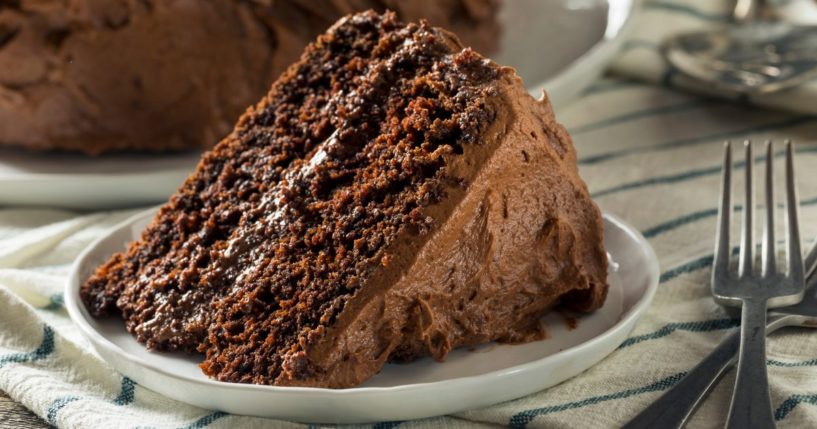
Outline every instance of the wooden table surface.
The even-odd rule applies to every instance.
[[[7,429],[16,429],[20,428],[31,429],[50,428],[50,426],[37,416],[18,403],[9,398],[3,391],[0,391],[0,428]]]

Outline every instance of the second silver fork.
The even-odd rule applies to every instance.
[[[719,211],[718,229],[712,278],[712,290],[716,300],[723,305],[741,306],[741,339],[737,375],[727,424],[727,428],[775,428],[769,393],[765,352],[765,332],[767,308],[792,305],[801,301],[804,293],[804,270],[800,247],[800,238],[798,220],[798,202],[794,179],[793,150],[791,143],[786,141],[786,203],[787,221],[786,248],[787,274],[777,268],[774,232],[774,214],[775,208],[773,162],[773,147],[769,141],[766,146],[765,203],[766,211],[764,232],[762,242],[762,260],[760,272],[756,273],[753,266],[755,243],[753,236],[754,224],[754,192],[752,168],[753,160],[751,143],[745,142],[746,157],[745,170],[746,174],[745,193],[740,251],[737,273],[730,271],[731,248],[730,239],[731,214],[733,210],[731,197],[732,155],[731,143],[726,144],[724,157],[722,199]]]

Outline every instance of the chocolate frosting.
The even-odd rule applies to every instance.
[[[400,240],[389,251],[391,263],[349,302],[335,325],[306,352],[316,377],[305,379],[282,374],[275,384],[339,387],[355,386],[378,372],[387,361],[407,361],[427,355],[441,361],[453,348],[493,341],[515,343],[541,339],[546,335],[539,319],[557,304],[583,312],[601,307],[607,294],[606,267],[601,217],[577,171],[575,152],[567,132],[555,119],[546,97],[537,102],[527,93],[513,69],[503,68],[497,87],[498,118],[485,135],[486,144],[469,147],[465,155],[451,160],[452,175],[469,178],[464,186],[448,188],[449,199],[427,210],[435,219],[446,219],[426,241]]]
[[[162,151],[209,147],[229,132],[240,114],[267,91],[269,85],[288,65],[297,60],[305,45],[341,16],[352,11],[392,8],[409,21],[428,16],[432,22],[460,33],[467,43],[489,53],[498,37],[495,0],[381,0],[323,0],[319,1],[223,0],[202,1],[106,0],[47,1],[22,0],[0,5],[0,146],[16,146],[34,150],[57,149],[95,154],[123,150]]]

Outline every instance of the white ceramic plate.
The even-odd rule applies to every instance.
[[[539,98],[544,87],[548,90],[551,101],[557,108],[572,99],[599,76],[619,49],[636,0],[508,0],[503,3],[499,18],[504,29],[499,51],[494,57],[500,63],[514,66],[529,86],[530,92]],[[93,210],[152,204],[165,201],[195,167],[199,153],[175,155],[119,155],[91,158],[61,154],[32,154],[20,151],[0,150],[0,205],[46,206]]]
[[[545,317],[548,339],[521,345],[487,344],[472,351],[461,349],[453,351],[442,364],[427,358],[408,364],[389,364],[378,374],[359,387],[340,390],[236,384],[209,380],[196,365],[201,358],[178,354],[149,352],[127,333],[121,319],[96,320],[89,315],[79,299],[79,286],[95,269],[113,253],[125,249],[126,244],[137,237],[156,212],[152,209],[133,217],[90,246],[78,259],[72,270],[66,290],[66,305],[71,317],[104,360],[139,384],[169,397],[198,406],[237,414],[270,417],[313,423],[357,423],[420,418],[451,413],[484,406],[520,397],[552,386],[576,375],[600,361],[622,343],[651,301],[658,285],[659,269],[655,254],[644,238],[633,228],[611,215],[604,215],[606,248],[619,268],[610,274],[610,291],[605,305],[593,314],[580,317],[577,328],[570,330],[562,316],[554,314]]]

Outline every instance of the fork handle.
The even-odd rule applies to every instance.
[[[697,407],[716,384],[720,377],[727,372],[732,365],[740,343],[740,330],[734,330],[703,360],[693,368],[675,385],[623,427],[627,429],[682,428]]]
[[[682,428],[709,392],[717,383],[720,377],[724,374],[734,365],[740,342],[740,329],[735,329],[705,358],[687,373],[677,384],[667,391],[663,395],[622,427],[627,429]],[[766,329],[767,334],[784,327],[802,323],[801,316],[785,315],[771,318]]]
[[[748,299],[743,301],[740,332],[741,340],[737,373],[728,420],[726,425],[727,429],[762,428],[775,428],[770,398],[766,365],[765,340],[766,336],[767,300]]]

